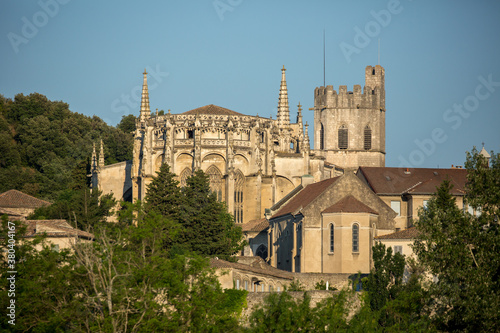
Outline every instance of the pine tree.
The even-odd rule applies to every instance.
[[[184,229],[180,236],[179,242],[187,250],[203,255],[212,256],[216,256],[227,259],[243,247],[241,227],[235,225],[232,215],[228,213],[224,203],[217,201],[215,194],[211,192],[209,184],[209,178],[203,171],[199,170],[187,179],[187,185],[181,190],[185,200],[182,205],[180,221]]]
[[[169,165],[165,163],[161,166],[157,175],[147,187],[147,193],[145,199],[145,210],[146,214],[154,212],[168,218],[177,219],[179,215],[180,205],[182,204],[183,200],[180,189],[178,186],[179,182],[175,178],[175,174],[171,173]]]

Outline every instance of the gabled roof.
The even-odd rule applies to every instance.
[[[48,237],[76,237],[89,239],[93,239],[94,235],[90,233],[74,228],[70,225],[63,219],[56,219],[52,220],[27,220],[22,222],[27,225],[27,237],[32,237],[36,235],[43,234],[45,233]]]
[[[235,263],[216,258],[210,258],[210,266],[214,268],[238,269],[239,270],[256,273],[263,275],[273,276],[284,279],[293,280],[293,273],[289,272],[278,269],[266,264],[265,263],[266,267],[264,268],[257,267],[239,263]]]
[[[35,209],[44,206],[50,205],[50,203],[48,202],[34,197],[17,190],[12,189],[12,190],[7,191],[0,194],[0,207],[9,208],[30,208]]]
[[[427,168],[406,168],[384,167],[360,167],[358,170],[358,176],[363,175],[368,184],[376,194],[396,195],[400,195],[404,193],[419,194],[432,194],[436,192],[436,188],[439,187],[444,180],[449,179],[454,188],[450,191],[454,195],[464,195],[466,182],[467,170],[463,169],[449,169]]]
[[[211,104],[209,105],[203,106],[180,114],[187,115],[196,115],[200,114],[217,115],[228,115],[241,116],[245,116],[245,115],[222,107]]]
[[[343,198],[333,205],[325,209],[322,213],[367,213],[374,214],[378,215],[378,212],[377,212],[361,202],[351,195],[348,195]]]
[[[418,235],[418,230],[414,227],[410,227],[410,228],[392,233],[375,237],[375,239],[413,239],[417,237]]]
[[[261,218],[263,219],[252,220],[248,222],[241,225],[242,231],[245,232],[260,232],[265,230],[269,227],[269,223],[267,219],[265,218]]]
[[[303,189],[294,197],[277,212],[270,218],[275,218],[281,216],[297,212],[300,208],[304,208],[308,205],[322,193],[340,177],[334,177],[315,183],[311,184],[307,186]]]

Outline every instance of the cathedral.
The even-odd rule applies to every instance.
[[[330,86],[316,88],[314,92],[314,149],[311,149],[308,124],[303,122],[301,104],[297,106],[295,122],[291,122],[286,75],[286,68],[282,67],[276,119],[247,115],[212,104],[177,114],[151,113],[146,70],[143,74],[143,85],[140,111],[134,135],[133,160],[104,166],[103,148],[101,143],[100,155],[93,151],[92,184],[105,193],[112,193],[117,200],[143,200],[149,184],[163,163],[168,163],[182,186],[194,170],[201,169],[209,176],[211,189],[221,201],[226,201],[229,212],[234,213],[235,223],[243,223],[262,218],[268,210],[303,182],[316,182],[342,174],[346,170],[354,170],[361,166],[385,166],[385,106],[384,69],[379,65],[365,67],[365,86],[355,85],[353,91],[347,91],[347,86],[339,86],[338,92]]]

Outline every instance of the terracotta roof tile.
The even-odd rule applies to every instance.
[[[41,207],[50,205],[50,203],[46,201],[42,200],[26,194],[17,190],[12,189],[12,190],[7,191],[0,194],[0,207],[7,208],[33,208],[33,209]]]
[[[302,207],[303,208],[308,205],[323,192],[340,177],[334,177],[315,183],[311,184],[307,186],[303,189],[285,205],[276,213],[271,217],[274,218],[295,212]]]
[[[267,219],[266,218],[262,218],[262,219],[253,220],[243,224],[241,226],[243,232],[260,232],[265,230],[269,227],[269,223]]]
[[[27,227],[27,236],[32,237],[36,235],[45,233],[49,237],[73,237],[77,236],[82,238],[93,239],[94,235],[90,233],[74,228],[67,223],[66,220],[60,219],[54,220],[27,220],[23,222]]]
[[[403,193],[422,194],[433,194],[445,179],[450,179],[453,186],[452,195],[463,195],[465,192],[467,169],[461,169],[406,168],[384,167],[360,167],[357,174],[361,173],[364,176],[368,183],[375,193],[380,194],[394,194],[399,195]]]
[[[278,269],[268,265],[266,268],[260,268],[244,264],[229,262],[221,259],[211,258],[210,263],[211,267],[218,268],[224,268],[229,269],[229,268],[256,273],[263,275],[267,275],[285,279],[293,280],[293,274],[289,272]]]
[[[184,115],[195,115],[199,114],[218,115],[228,115],[241,116],[245,116],[245,115],[225,108],[211,104],[209,105],[204,106],[182,113]]]
[[[410,227],[410,228],[392,233],[375,237],[375,239],[413,239],[417,237],[418,235],[418,230],[414,227]]]
[[[378,215],[378,212],[377,212],[361,202],[351,195],[348,195],[343,198],[333,205],[324,210],[322,213],[367,213],[374,214]]]

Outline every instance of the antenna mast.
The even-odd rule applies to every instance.
[[[326,58],[325,53],[326,55],[325,46],[325,30],[324,28],[323,39],[323,75],[323,86],[326,86],[326,60],[325,60]]]

